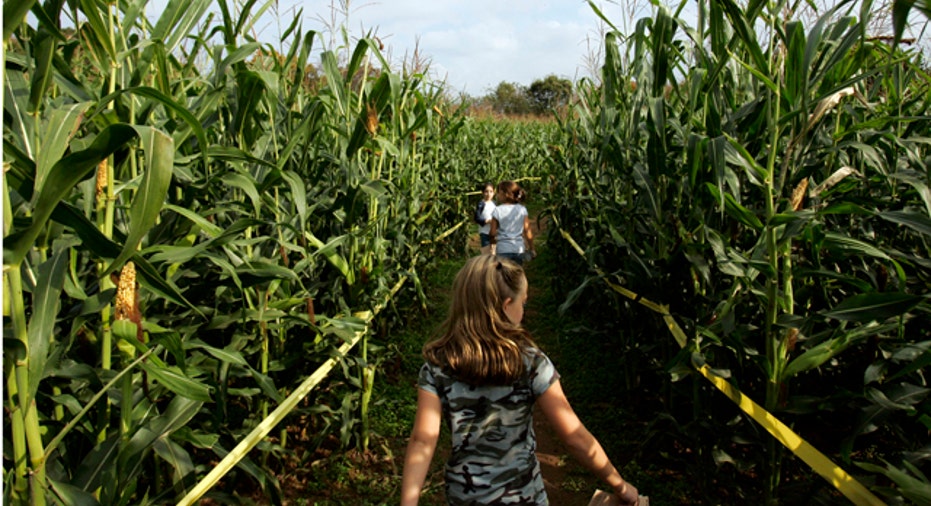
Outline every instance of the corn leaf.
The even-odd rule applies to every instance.
[[[283,399],[278,391],[273,379],[267,375],[261,373],[252,368],[247,366],[251,375],[258,385],[265,396],[273,400],[277,403],[280,403]]]
[[[213,402],[210,394],[211,388],[194,380],[183,373],[179,368],[172,366],[166,366],[160,367],[146,362],[142,364],[143,369],[148,373],[150,378],[154,380],[172,392],[178,395],[195,401],[208,402]]]
[[[729,193],[725,192],[722,197],[725,203],[725,210],[727,214],[742,224],[757,231],[762,230],[763,225],[759,218],[751,211],[743,206]],[[704,185],[716,200],[722,198],[717,187],[709,182]]]
[[[78,210],[64,202],[60,202],[51,216],[57,222],[72,228],[81,239],[84,246],[97,256],[107,258],[112,258],[117,256],[120,250],[119,246],[104,235]],[[143,286],[162,297],[176,304],[197,310],[184,296],[177,287],[162,276],[152,265],[148,260],[139,255],[135,255],[131,258],[136,265],[138,279]]]
[[[917,406],[928,396],[931,389],[903,382],[894,384],[889,387],[888,393],[876,388],[868,388],[866,392],[866,397],[885,410],[894,411],[901,410],[913,415]]]
[[[922,234],[931,238],[931,218],[927,215],[919,212],[909,211],[884,211],[876,213],[879,217],[891,222],[906,226]]]
[[[241,70],[236,73],[239,95],[233,127],[245,143],[246,148],[252,146],[260,129],[255,128],[254,119],[257,114],[257,110],[267,91],[266,83],[256,71]]]
[[[867,471],[883,475],[895,483],[904,496],[915,504],[931,504],[931,485],[926,481],[921,480],[900,469],[898,469],[887,463],[885,468],[868,463],[862,462],[853,462],[859,467]]]
[[[212,223],[203,216],[192,210],[182,207],[170,204],[165,204],[164,209],[172,211],[186,218],[196,225],[211,238],[215,238],[221,235],[223,231],[222,228]]]
[[[107,127],[99,133],[89,148],[75,152],[59,160],[50,170],[45,183],[36,198],[35,208],[30,226],[24,231],[4,239],[4,263],[18,266],[45,226],[54,209],[62,199],[102,161],[136,137],[138,132],[132,127],[124,124],[115,124]]]
[[[151,378],[172,392],[196,401],[208,402],[212,400],[210,396],[211,388],[196,381],[188,376],[178,367],[169,366],[155,356],[150,356],[141,365]],[[143,353],[149,351],[148,347],[137,339],[137,325],[129,320],[117,320],[113,322],[112,329],[115,336],[136,350]]]
[[[35,188],[41,188],[45,181],[46,176],[56,162],[62,158],[66,151],[72,134],[78,127],[84,114],[92,104],[88,102],[72,104],[47,111],[48,119],[44,121],[41,130],[42,146],[35,160]]]
[[[32,77],[30,89],[29,106],[29,111],[34,114],[38,112],[40,108],[40,104],[49,87],[52,76],[52,63],[56,46],[56,42],[53,36],[45,29],[40,27],[33,40],[35,65],[31,73]]]
[[[291,171],[282,171],[281,175],[289,185],[292,202],[299,216],[302,231],[307,220],[308,213],[306,187],[304,181],[295,173]]]
[[[129,214],[129,234],[118,257],[105,269],[103,276],[122,266],[124,262],[134,255],[138,246],[142,239],[156,222],[164,204],[171,179],[174,156],[174,147],[171,138],[158,130],[146,127],[135,127],[141,138],[147,163],[146,169],[132,202]]]
[[[164,413],[154,417],[136,431],[120,452],[119,459],[121,468],[125,469],[139,460],[143,451],[152,447],[156,440],[167,437],[173,432],[185,426],[197,413],[204,403],[184,397],[178,396],[172,399]]]
[[[9,39],[13,32],[26,18],[26,16],[30,9],[36,2],[35,0],[22,0],[18,1],[4,1],[2,6],[3,12],[3,30],[4,44]]]
[[[345,258],[336,252],[336,248],[344,242],[345,242],[348,236],[340,236],[325,244],[321,241],[309,231],[305,231],[304,236],[317,250],[316,253],[324,256],[330,264],[337,268],[346,280],[349,285],[354,285],[354,274]]]
[[[892,293],[866,293],[853,296],[845,300],[832,309],[822,313],[824,317],[844,321],[866,322],[873,321],[883,321],[889,318],[900,316],[906,313],[923,301],[926,297],[897,292]]]
[[[184,448],[170,438],[164,437],[156,438],[152,443],[152,448],[159,457],[174,468],[173,481],[180,482],[185,476],[194,475],[195,467],[190,455]]]
[[[889,323],[883,324],[869,323],[850,330],[841,330],[841,335],[817,344],[789,362],[780,375],[779,381],[787,381],[801,373],[818,367],[853,345],[857,344],[870,337],[896,328],[897,323]]]
[[[260,261],[250,261],[237,266],[236,273],[242,281],[244,286],[250,286],[275,280],[291,280],[299,283],[299,279],[293,270],[276,264]]]
[[[885,252],[870,244],[852,237],[842,235],[834,233],[826,233],[824,242],[825,246],[839,252],[857,255],[858,254],[863,254],[874,257],[888,260],[892,260]]]
[[[786,30],[788,45],[785,58],[785,90],[784,94],[787,104],[800,104],[800,98],[807,95],[808,69],[808,62],[805,57],[807,48],[803,23],[796,21],[787,23]]]
[[[172,113],[178,115],[191,130],[198,142],[206,162],[207,147],[209,147],[205,131],[201,123],[189,110],[185,105],[180,104],[164,93],[157,89],[149,87],[133,87],[114,94],[113,99],[121,93],[134,95],[148,98],[165,107]],[[187,137],[179,136],[174,140],[177,145]],[[102,101],[106,99],[110,97],[105,97]]]
[[[69,254],[68,250],[60,250],[38,268],[38,277],[33,298],[33,313],[28,325],[29,360],[28,365],[29,376],[27,402],[34,398],[45,369],[48,358],[49,349],[55,337],[55,327],[60,298],[64,283]]]
[[[255,218],[261,217],[262,201],[255,183],[254,179],[239,173],[229,173],[223,176],[223,182],[227,185],[241,189],[250,200],[253,207],[252,211]]]
[[[219,360],[228,363],[240,366],[247,367],[248,363],[239,351],[233,349],[225,348],[222,349],[211,346],[198,339],[194,339],[185,343],[187,348],[202,349]]]
[[[170,0],[164,7],[151,33],[151,38],[162,42],[165,52],[169,54],[173,53],[185,38],[190,36],[211,4],[211,0]]]
[[[50,478],[48,481],[50,492],[60,503],[69,506],[98,506],[100,504],[93,494],[78,487],[65,482],[58,481]]]

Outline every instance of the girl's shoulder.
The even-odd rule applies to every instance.
[[[544,352],[538,348],[534,346],[525,346],[522,351],[525,363],[529,365],[537,364],[542,361],[543,362],[549,362],[550,360],[548,356]]]

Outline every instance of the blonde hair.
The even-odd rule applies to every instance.
[[[457,379],[473,385],[507,385],[519,379],[524,373],[523,351],[527,348],[536,346],[529,333],[517,322],[511,322],[503,308],[505,299],[509,298],[518,303],[516,299],[526,281],[523,268],[515,262],[490,255],[481,255],[469,259],[457,274],[453,286],[453,295],[448,316],[439,329],[440,336],[424,346],[423,355],[427,361],[441,367]]]

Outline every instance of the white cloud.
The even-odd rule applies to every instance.
[[[416,46],[421,56],[430,60],[432,72],[439,78],[446,76],[449,87],[479,96],[503,81],[528,85],[534,80],[552,74],[572,79],[580,74],[586,52],[585,37],[597,28],[597,17],[582,0],[547,1],[521,0],[386,0],[379,2],[351,2],[347,26],[352,34],[361,34],[363,29],[374,30],[387,47],[386,51],[396,63],[411,56]],[[304,17],[319,25],[311,27],[305,22],[305,29],[321,29],[320,19],[332,19],[329,0],[311,0],[299,3],[304,9]],[[280,0],[280,9],[284,10],[296,0]],[[334,21],[345,24],[346,18],[340,14]]]
[[[344,26],[354,38],[373,31],[386,46],[385,52],[398,69],[405,58],[409,59],[417,47],[420,57],[431,61],[431,70],[438,77],[448,76],[447,84],[455,90],[463,90],[474,95],[482,95],[502,81],[528,85],[534,80],[553,74],[571,79],[583,75],[587,49],[585,39],[596,32],[599,21],[584,0],[341,0],[277,0],[276,9],[270,9],[255,26],[259,39],[277,46],[279,31],[286,29],[301,8],[302,31],[316,30],[326,35],[315,47],[315,52],[342,42],[329,28]],[[168,0],[150,0],[147,10],[150,16],[158,17]],[[349,16],[338,10],[348,1]]]

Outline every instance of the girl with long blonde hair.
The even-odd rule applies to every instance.
[[[446,421],[451,433],[452,450],[445,468],[446,500],[451,505],[547,505],[548,501],[535,452],[536,444],[531,415],[534,404],[538,404],[555,432],[564,442],[573,456],[611,486],[621,505],[638,504],[638,489],[623,480],[598,442],[578,419],[565,396],[553,363],[537,346],[521,324],[527,299],[528,284],[522,266],[507,259],[486,254],[469,259],[455,278],[449,315],[441,326],[439,337],[425,345],[423,352],[426,361],[419,374],[418,405],[411,437],[406,453],[402,484],[401,506],[416,506],[439,438],[441,418]]]

